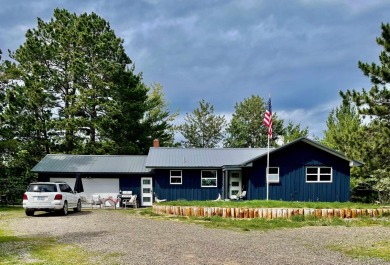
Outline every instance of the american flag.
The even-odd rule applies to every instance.
[[[271,98],[269,98],[269,100],[267,104],[266,110],[263,122],[268,128],[268,135],[271,139],[272,135],[272,113],[271,102]]]

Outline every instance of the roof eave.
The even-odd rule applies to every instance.
[[[205,168],[210,169],[219,169],[223,167],[221,166],[217,166],[213,165],[215,166],[146,166],[146,168],[155,169],[201,169]]]
[[[31,171],[32,173],[36,173],[55,174],[78,174],[76,173],[83,174],[94,174],[98,175],[105,174],[109,174],[128,175],[145,174],[149,174],[153,173],[153,170],[152,170],[148,172],[100,172],[83,172],[77,171],[79,172],[67,171]]]
[[[364,163],[356,160],[351,160],[349,164],[351,168],[352,167],[363,167],[364,165]]]

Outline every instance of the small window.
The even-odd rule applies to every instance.
[[[201,173],[201,187],[217,187],[217,171],[215,170],[203,170]]]
[[[182,171],[180,170],[171,170],[170,173],[170,184],[179,185],[177,184],[182,184]]]
[[[233,190],[232,192],[231,190],[231,195],[239,196],[237,195],[239,195],[239,191],[237,190]]]
[[[268,170],[268,182],[271,183],[278,183],[280,182],[279,177],[279,167],[269,167]]]
[[[141,191],[145,194],[146,193],[151,193],[151,189],[149,188],[143,188],[143,191]]]
[[[149,197],[143,197],[143,202],[151,202],[151,198]]]
[[[239,187],[239,185],[240,187],[239,182],[233,182],[232,181],[231,186],[235,187]]]
[[[332,168],[330,167],[307,167],[306,170],[306,182],[332,182]]]
[[[143,179],[143,184],[146,185],[150,185],[150,179]]]

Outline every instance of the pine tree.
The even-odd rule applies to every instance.
[[[263,123],[264,116],[266,108],[266,105],[264,101],[260,96],[253,95],[249,98],[245,98],[243,102],[236,103],[235,107],[235,111],[233,114],[232,119],[227,129],[227,137],[224,142],[224,146],[229,147],[267,147],[268,141],[268,128]],[[272,113],[273,131],[271,145],[276,146],[277,144],[275,140],[279,137],[283,135],[283,120],[279,119],[276,113]]]
[[[363,158],[371,178],[374,182],[374,188],[379,192],[379,196],[382,201],[390,201],[390,172],[390,92],[388,88],[390,81],[390,24],[386,24],[382,23],[381,27],[382,31],[381,36],[376,39],[378,45],[383,48],[379,56],[379,60],[380,64],[372,63],[364,63],[359,61],[358,65],[364,75],[371,79],[372,87],[367,92],[366,88],[361,91],[349,90],[345,93],[340,92],[345,102],[351,100],[358,106],[359,114],[369,121],[367,127],[364,131],[360,143],[360,147],[365,153]]]
[[[186,140],[182,144],[186,147],[215,148],[223,139],[224,135],[224,128],[226,125],[226,121],[224,116],[216,115],[214,113],[214,106],[202,99],[199,103],[199,108],[196,109],[190,114],[187,113],[185,119],[185,123],[179,126],[179,130]]]
[[[10,56],[17,61],[25,89],[24,94],[29,100],[28,108],[34,109],[37,121],[41,120],[45,117],[45,127],[55,152],[96,154],[107,153],[113,145],[123,147],[123,143],[128,144],[121,152],[139,153],[139,148],[128,148],[128,146],[135,146],[141,130],[137,129],[144,114],[147,89],[142,84],[141,75],[135,75],[130,59],[125,52],[122,39],[116,37],[114,31],[110,28],[109,23],[94,13],[77,15],[66,10],[60,9],[55,9],[53,18],[48,23],[38,18],[38,27],[27,31],[25,43]]]
[[[148,98],[146,102],[147,110],[142,121],[142,125],[145,131],[144,136],[145,134],[144,152],[148,151],[150,146],[151,140],[159,139],[160,145],[167,147],[174,146],[174,135],[176,127],[173,124],[175,118],[179,115],[178,111],[171,113],[169,106],[169,102],[165,98],[165,96],[162,85],[158,83],[153,83],[149,88]]]
[[[283,136],[283,143],[286,144],[295,140],[302,137],[308,137],[309,132],[309,128],[307,127],[303,129],[300,128],[300,124],[294,126],[294,125],[291,120],[288,124],[284,129]]]

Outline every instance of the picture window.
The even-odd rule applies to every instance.
[[[306,182],[312,183],[327,182],[332,182],[332,168],[330,167],[307,167],[306,170]]]

